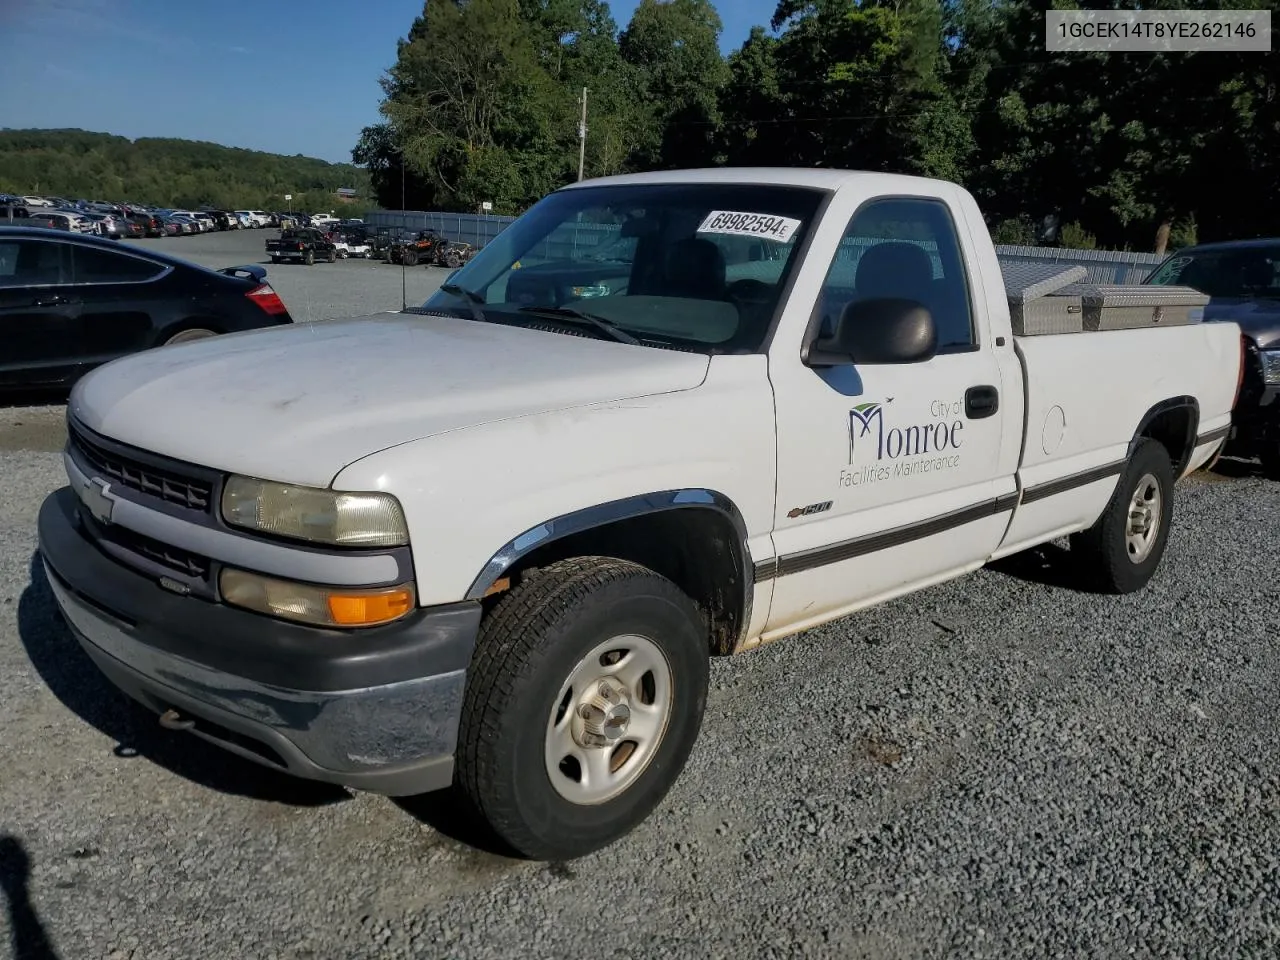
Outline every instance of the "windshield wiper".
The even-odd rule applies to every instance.
[[[528,306],[519,308],[519,312],[542,315],[564,321],[581,323],[592,327],[606,334],[616,341],[632,345],[641,345],[639,340],[619,327],[611,321],[597,315],[566,307],[546,306]]]
[[[486,302],[483,296],[457,284],[448,283],[441,285],[440,291],[459,297],[465,301],[474,319],[480,322],[487,322],[487,318],[483,311],[482,307]]]

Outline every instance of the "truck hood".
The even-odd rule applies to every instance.
[[[1253,339],[1260,348],[1275,347],[1280,340],[1280,300],[1264,298],[1212,298],[1205,309],[1205,319],[1211,321],[1233,321],[1239,324],[1243,332]]]
[[[326,487],[347,464],[391,446],[474,425],[593,404],[693,389],[705,379],[710,357],[441,316],[387,313],[359,319],[291,325],[150,350],[106,364],[79,381],[72,394],[68,409],[82,424],[116,441],[204,466],[279,481]],[[501,451],[492,451],[493,463],[502,464]]]

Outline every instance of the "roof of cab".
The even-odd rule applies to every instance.
[[[928,186],[954,188],[948,181],[898,174],[864,171],[817,168],[761,167],[715,167],[625,174],[586,180],[568,185],[564,189],[577,189],[596,186],[662,184],[747,184],[767,186],[789,186],[834,191],[856,180],[874,179],[882,182],[883,189],[890,190],[896,185],[901,186],[913,185],[917,188]]]

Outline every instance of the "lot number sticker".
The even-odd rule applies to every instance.
[[[801,224],[801,220],[765,214],[727,211],[712,211],[702,223],[697,232],[726,235],[764,238],[783,243],[787,243]]]

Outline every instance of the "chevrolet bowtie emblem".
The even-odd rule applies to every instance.
[[[111,524],[114,500],[106,495],[109,487],[107,482],[95,477],[90,480],[82,489],[81,499],[85,506],[93,517],[102,524]]]

